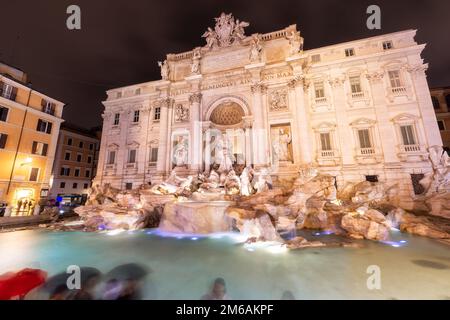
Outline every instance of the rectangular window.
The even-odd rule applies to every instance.
[[[358,135],[360,144],[360,148],[364,149],[365,148],[372,148],[371,140],[370,139],[369,129],[361,129],[359,130],[358,131]]]
[[[135,163],[136,161],[136,150],[134,149],[133,149],[129,150],[128,164],[129,163]]]
[[[6,122],[9,110],[8,108],[4,107],[0,107],[0,121],[2,121]]]
[[[42,111],[45,113],[52,115],[54,115],[55,109],[55,104],[45,100],[46,99],[42,99],[41,101]]]
[[[131,183],[126,183],[125,185],[125,189],[128,190],[132,190],[133,184]]]
[[[72,185],[73,189],[75,189],[79,186],[78,185],[77,183],[73,183],[73,187]]]
[[[320,62],[321,61],[321,57],[320,54],[316,54],[311,56],[311,61],[314,63]]]
[[[67,143],[67,145],[71,146],[73,142],[72,138],[68,138]]]
[[[69,176],[70,174],[70,168],[68,167],[62,167],[60,171],[60,175],[63,176]]]
[[[89,150],[93,150],[94,149],[94,145],[95,144],[91,143],[89,145]]]
[[[323,82],[315,82],[314,85],[315,90],[315,94],[316,98],[323,98],[325,97],[324,92],[324,86]]]
[[[48,144],[43,143],[34,141],[32,144],[32,151],[31,153],[33,154],[45,156],[47,155],[48,145]]]
[[[402,87],[401,79],[400,78],[400,72],[397,70],[393,71],[388,71],[388,73],[390,81],[391,87],[394,88]]]
[[[65,155],[64,159],[68,161],[70,161],[71,152],[70,154],[70,152],[66,152]]]
[[[78,168],[77,167],[74,171],[74,175],[75,177],[79,177],[80,175],[80,169]]]
[[[114,124],[115,126],[119,125],[120,121],[120,114],[118,113],[117,112],[114,116]]]
[[[37,124],[37,128],[36,130],[40,132],[45,132],[43,133],[51,134],[52,127],[52,123],[50,122],[39,119]]]
[[[6,134],[0,133],[0,149],[4,149],[6,145],[8,135]]]
[[[84,189],[88,189],[89,185],[88,183],[84,183],[83,187]]]
[[[133,118],[133,122],[135,123],[139,122],[140,111],[139,110],[135,110],[134,113]]]
[[[122,92],[117,92],[117,97],[118,99],[122,97]]]
[[[87,157],[87,162],[88,164],[92,163],[92,157],[90,156]]]
[[[141,93],[141,88],[137,88],[136,90],[135,88],[135,93],[136,95],[140,95]]]
[[[90,178],[91,177],[91,173],[89,169],[86,169],[85,172],[85,176],[86,178]]]
[[[38,181],[39,168],[31,168],[29,181]]]
[[[79,143],[79,148],[83,148],[84,146],[84,144],[81,140]]]
[[[349,49],[345,49],[345,55],[346,57],[350,57],[355,55],[354,48],[347,48]]]
[[[15,100],[17,92],[17,88],[13,87],[12,85],[6,84],[4,83],[2,87],[0,89],[0,95],[5,98],[11,100]]]
[[[81,162],[82,160],[82,154],[77,154],[76,162],[77,160],[77,162]]]
[[[439,120],[437,121],[438,125],[440,131],[444,131],[446,130],[444,121],[443,120]]]
[[[365,176],[366,180],[366,181],[371,182],[376,182],[380,181],[378,179],[378,175],[367,175]]]
[[[60,188],[64,189],[65,187],[65,182],[60,182]]]
[[[108,156],[108,160],[107,164],[111,165],[114,164],[115,164],[115,158],[116,152],[114,151],[109,151]]]
[[[389,50],[393,48],[393,44],[392,41],[384,41],[382,45],[383,46],[383,50]]]
[[[157,162],[158,154],[158,148],[151,148],[151,153],[150,162]]]
[[[353,76],[348,79],[350,79],[351,91],[353,93],[362,93],[361,86],[360,76]]]
[[[328,151],[332,150],[331,144],[330,133],[320,133],[321,145],[321,150],[324,151]]]
[[[403,142],[404,145],[415,145],[416,143],[413,127],[412,125],[403,125],[405,126],[400,126]]]
[[[159,107],[155,107],[154,114],[154,120],[160,120],[161,114],[161,108]]]

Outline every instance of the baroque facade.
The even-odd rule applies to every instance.
[[[232,167],[238,171],[247,165],[269,168],[275,183],[297,175],[302,168],[313,166],[321,172],[335,176],[338,188],[343,186],[346,181],[377,180],[400,184],[402,195],[418,194],[417,181],[431,170],[427,149],[431,146],[442,145],[425,73],[427,67],[420,55],[426,46],[415,42],[416,30],[410,30],[303,51],[303,39],[295,25],[267,34],[245,35],[246,22],[236,21],[232,15],[222,14],[216,21],[216,25],[205,32],[206,45],[181,54],[168,54],[165,61],[159,63],[162,79],[107,91],[98,171],[95,184],[109,183],[118,188],[135,188],[142,184],[159,182],[167,177],[174,168],[178,175],[189,175],[221,167]]]

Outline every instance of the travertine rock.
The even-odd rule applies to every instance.
[[[383,214],[378,212],[375,210],[368,210],[365,214],[354,213],[350,213],[346,214],[342,217],[341,224],[342,228],[346,230],[350,237],[357,239],[381,240],[385,240],[388,238],[389,228],[389,224]]]

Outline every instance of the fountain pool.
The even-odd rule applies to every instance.
[[[68,265],[91,266],[106,272],[120,264],[132,262],[144,264],[153,270],[143,285],[143,299],[198,299],[208,291],[211,281],[218,277],[223,277],[227,283],[228,293],[232,299],[280,299],[284,291],[290,290],[296,299],[450,299],[450,251],[448,246],[435,241],[397,232],[391,233],[391,242],[379,243],[362,240],[363,248],[312,248],[301,250],[288,250],[278,245],[244,245],[239,235],[234,233],[216,234],[207,236],[181,235],[169,235],[155,229],[134,231],[90,233],[74,232],[52,232],[41,230],[28,230],[0,234],[0,274],[28,267],[44,269],[51,275],[64,271]],[[369,275],[366,271],[371,264],[381,268],[381,290],[368,290],[366,283]],[[302,236],[323,241],[332,240],[334,236],[312,232]]]

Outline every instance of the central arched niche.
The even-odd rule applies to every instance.
[[[241,123],[242,119],[245,115],[245,113],[241,106],[237,103],[232,101],[227,101],[229,102],[224,102],[217,106],[212,112],[209,120],[213,123],[217,125],[224,126],[229,126],[236,125]]]

